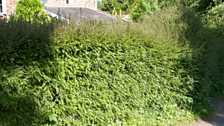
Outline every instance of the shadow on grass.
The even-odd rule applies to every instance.
[[[0,57],[1,55],[0,64],[2,66],[18,66],[27,65],[33,61],[43,61],[43,60],[51,58],[51,48],[49,39],[49,35],[52,29],[50,25],[48,24],[39,25],[37,24],[32,24],[20,21],[19,22],[13,21],[9,21],[11,22],[4,22],[0,23],[0,50],[1,48]]]
[[[12,96],[2,91],[0,93],[1,100],[0,98],[0,125],[3,126],[11,126],[20,125],[22,126],[31,125],[36,121],[37,121],[40,115],[39,114],[36,107],[36,103],[35,103],[33,98],[29,95],[23,96]]]
[[[41,86],[41,82],[32,85],[33,80],[37,82],[34,77],[26,78],[30,76],[25,74],[28,74],[24,72],[23,73],[23,69],[28,69],[35,65],[33,64],[39,64],[46,65],[48,60],[53,60],[51,53],[51,44],[49,38],[52,28],[49,24],[33,24],[25,22],[19,21],[11,21],[7,22],[0,22],[0,85],[0,126],[13,126],[17,125],[22,126],[29,126],[33,124],[41,124],[46,115],[39,111],[40,107],[36,100],[34,96],[35,89]]]

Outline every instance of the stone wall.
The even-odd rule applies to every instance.
[[[85,6],[92,9],[97,9],[97,0],[86,0],[85,4],[87,4]]]
[[[7,6],[6,4],[7,8],[7,15],[9,16],[13,15],[16,5],[16,4],[18,0],[7,0],[6,2]]]
[[[52,7],[86,7],[92,9],[97,9],[97,0],[69,0],[69,4],[66,4],[66,0],[47,0],[47,3],[46,1],[45,6]]]

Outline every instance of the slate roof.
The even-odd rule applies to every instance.
[[[94,10],[87,8],[68,7],[45,7],[45,10],[49,12],[57,15],[63,18],[65,18],[71,20],[87,20],[87,21],[91,20],[95,20],[110,21],[114,19],[113,16],[107,13],[103,12],[99,10]]]

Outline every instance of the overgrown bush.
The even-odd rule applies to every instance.
[[[209,27],[215,29],[216,34],[219,35],[223,36],[224,34],[224,25],[223,20],[224,22],[224,15],[223,17],[224,12],[224,8],[223,10],[224,4],[220,4],[220,5],[214,7],[209,10],[208,11],[204,16],[207,24]]]
[[[45,11],[44,12],[43,6],[40,1],[41,0],[19,0],[17,3],[15,11],[15,15],[13,19],[18,21],[19,20],[20,20],[33,23],[38,23],[40,24],[45,23],[50,21],[49,17],[48,16]]]
[[[201,59],[203,50],[197,47],[191,49],[191,39],[178,32],[190,32],[188,23],[182,17],[186,11],[181,12],[175,8],[165,10],[142,23],[126,24],[121,23],[108,25],[81,24],[65,25],[59,25],[53,29],[47,25],[36,25],[28,23],[16,22],[0,23],[0,89],[0,125],[80,125],[84,126],[91,125],[115,125],[119,126],[124,125],[139,125],[143,126],[154,125],[174,125],[179,122],[188,120],[193,118],[194,113],[205,112],[204,106],[208,105],[204,101],[205,94],[199,93],[202,87],[199,82],[201,77],[202,70],[200,69],[203,64]]]
[[[131,12],[132,19],[133,21],[137,21],[142,20],[142,17],[146,14],[147,10],[147,8],[144,0],[138,0],[140,1],[136,2],[136,4],[134,8],[133,9],[132,14]]]

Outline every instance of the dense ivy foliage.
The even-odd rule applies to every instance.
[[[174,125],[179,122],[192,119],[195,113],[205,113],[207,105],[205,99],[208,95],[209,86],[204,83],[201,86],[201,78],[203,78],[203,63],[204,50],[199,46],[194,46],[194,40],[200,41],[202,36],[198,35],[202,31],[196,16],[193,12],[183,9],[171,8],[152,15],[141,23],[126,24],[118,23],[106,25],[96,24],[81,24],[60,25],[56,26],[48,24],[38,25],[21,22],[9,22],[0,24],[0,36],[0,113],[0,125],[83,125],[115,125],[119,126],[124,125],[147,125]]]

